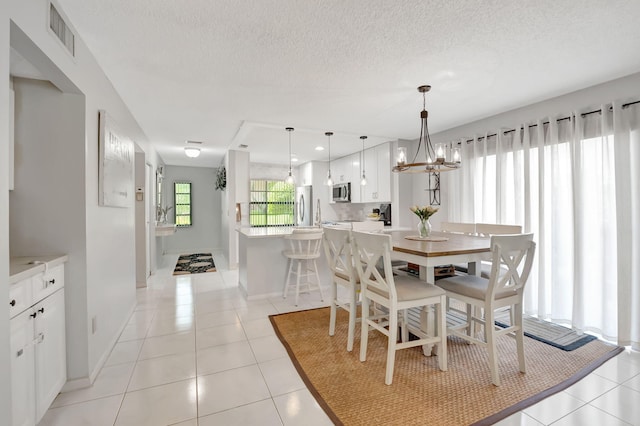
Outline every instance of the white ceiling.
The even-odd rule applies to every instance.
[[[327,153],[313,150],[316,145],[327,145],[326,130],[336,132],[331,142],[332,159],[361,149],[360,135],[368,135],[367,146],[395,138],[414,139],[419,136],[419,112],[423,103],[416,86],[429,83],[433,87],[426,99],[431,133],[640,71],[640,1],[611,2],[603,0],[567,1],[458,1],[444,0],[400,1],[376,0],[246,0],[57,0],[167,165],[218,166],[226,149],[247,144],[252,162],[288,163],[286,126],[297,128],[292,135],[292,151],[303,161],[327,158]],[[201,157],[188,160],[183,151],[186,140],[203,141]]]

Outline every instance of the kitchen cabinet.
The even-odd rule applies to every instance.
[[[367,184],[362,189],[362,195],[361,202],[391,202],[391,163],[390,146],[387,142],[365,150],[364,155],[364,162]]]
[[[10,350],[12,377],[12,417],[14,426],[36,425],[48,409],[66,381],[66,349],[65,326],[64,277],[64,265],[59,265],[42,272],[38,272],[11,285],[10,290]]]
[[[351,182],[352,172],[352,168],[350,160],[350,156],[346,156],[337,159],[331,162],[331,172],[334,183],[338,184]]]

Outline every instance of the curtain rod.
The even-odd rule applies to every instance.
[[[581,113],[581,116],[584,117],[588,115],[603,112],[599,108],[598,110],[588,111],[590,112]],[[632,105],[640,103],[640,100],[632,102],[626,103],[622,105],[622,110]],[[558,122],[567,120],[571,120],[571,116],[567,117],[563,117],[556,120]],[[503,132],[503,135],[513,132],[517,129],[511,129]],[[487,138],[497,136],[497,133],[495,133],[486,135]],[[531,124],[533,125],[528,125],[528,129],[529,128],[537,127],[537,124]],[[485,138],[485,136],[477,137],[477,141]],[[469,143],[474,141],[474,139],[467,139],[466,142]],[[549,121],[541,123],[544,125],[549,123]],[[611,111],[614,109],[610,106],[608,109]],[[523,129],[522,127],[519,129]]]

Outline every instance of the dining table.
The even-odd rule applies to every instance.
[[[432,231],[428,237],[421,237],[410,231],[395,231],[390,233],[392,238],[392,259],[400,260],[419,265],[419,278],[428,283],[435,284],[434,267],[444,265],[466,263],[469,275],[481,275],[480,261],[491,259],[490,238],[464,234],[439,232]],[[427,307],[420,311],[420,328],[433,335],[436,329],[435,318],[433,307]],[[423,351],[427,357],[433,353],[433,345],[424,345]]]

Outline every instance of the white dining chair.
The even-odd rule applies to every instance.
[[[323,244],[326,257],[331,273],[331,280],[330,289],[331,293],[329,335],[333,336],[335,332],[337,309],[341,308],[349,313],[347,343],[347,351],[352,351],[353,347],[357,317],[357,309],[360,290],[360,282],[353,261],[350,238],[351,230],[344,228],[324,227]],[[347,296],[345,301],[339,293],[339,287],[345,289]]]
[[[522,226],[518,225],[488,224],[490,223],[476,223],[475,227],[477,235],[483,237],[489,237],[493,235],[501,235],[522,234]],[[491,270],[491,262],[483,261],[480,265],[480,273],[482,277],[489,278]]]
[[[361,283],[362,317],[360,352],[360,361],[366,361],[369,331],[373,328],[388,337],[387,350],[385,384],[392,385],[396,351],[412,347],[435,344],[438,346],[438,365],[440,370],[446,371],[447,367],[445,300],[445,290],[410,276],[394,276],[391,263],[392,240],[390,235],[378,233],[359,232],[353,231],[351,240],[355,266]],[[420,307],[424,308],[435,304],[437,323],[435,336],[431,336],[419,328],[409,323],[407,313],[409,308]],[[372,303],[385,307],[387,312],[370,316],[369,307]],[[418,338],[414,340],[405,339],[398,343],[398,326],[402,327],[403,335],[409,332]],[[382,272],[377,267],[380,260],[384,267]],[[380,315],[386,316],[386,321],[381,321]],[[399,323],[399,313],[401,318]]]
[[[533,234],[491,236],[492,267],[489,279],[471,275],[463,275],[439,280],[436,285],[445,290],[448,297],[467,304],[465,323],[448,327],[448,333],[464,339],[471,343],[479,344],[487,348],[492,383],[497,386],[501,385],[498,368],[497,337],[507,333],[515,333],[520,372],[525,373],[523,314],[523,297],[525,285],[529,276],[534,256],[536,244],[533,240]],[[512,314],[511,326],[504,328],[496,326],[494,320],[495,310],[510,307]],[[484,339],[476,338],[473,324],[484,325]],[[485,315],[479,315],[483,310]]]
[[[320,257],[323,232],[321,228],[311,230],[307,229],[301,230],[294,229],[291,234],[284,237],[289,243],[289,248],[283,251],[283,255],[288,258],[288,264],[287,275],[283,292],[283,298],[287,297],[290,287],[294,287],[295,291],[295,305],[298,305],[301,284],[306,287],[303,289],[310,292],[316,290],[320,291],[321,300],[324,301],[324,297],[318,271],[316,260]],[[295,283],[290,282],[292,275],[295,275]],[[315,277],[315,282],[311,281]]]
[[[449,222],[442,222],[440,226],[441,231],[447,233],[451,233],[469,235],[475,235],[476,229],[475,223]],[[459,263],[453,265],[454,269],[459,272],[466,273],[468,272],[468,265]]]
[[[488,223],[475,223],[475,231],[479,236],[488,237],[492,235],[499,235],[518,234],[522,234],[522,226],[518,225],[492,224]]]
[[[439,225],[442,232],[458,233],[460,234],[473,235],[476,233],[476,223],[449,222],[443,222]]]

